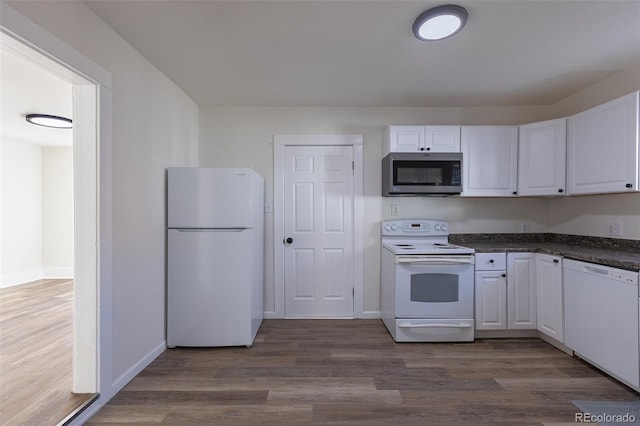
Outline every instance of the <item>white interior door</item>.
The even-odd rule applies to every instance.
[[[284,153],[284,245],[285,317],[353,317],[354,261],[353,203],[354,197],[353,146],[286,146]]]

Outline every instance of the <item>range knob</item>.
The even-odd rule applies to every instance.
[[[391,227],[392,231],[396,231],[398,228],[399,227],[395,224],[391,225]]]
[[[441,226],[440,224],[436,224],[434,228],[435,228],[436,231],[440,231],[441,230]]]
[[[447,226],[444,224],[441,225],[441,230],[444,232],[448,231],[447,230]]]
[[[386,232],[387,231],[390,231],[391,228],[390,225],[386,224],[384,228]]]

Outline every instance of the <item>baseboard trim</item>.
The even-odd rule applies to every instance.
[[[73,279],[74,275],[74,267],[52,267],[50,268],[44,268],[42,273],[43,279]]]
[[[366,311],[356,314],[352,317],[287,317],[280,315],[275,312],[271,311],[272,312],[264,312],[264,319],[329,319],[327,318],[336,319],[338,318],[347,319],[355,318],[360,319],[381,319],[381,311]]]
[[[29,270],[10,273],[3,274],[1,278],[0,288],[6,288],[35,281],[42,279],[43,275],[43,271],[40,269],[36,269],[32,270]]]
[[[167,349],[166,341],[162,341],[162,343],[152,350],[113,382],[112,387],[111,395],[114,395],[124,387],[155,359]]]
[[[381,317],[381,312],[379,311],[364,311],[358,315],[357,318],[362,319],[380,319]]]

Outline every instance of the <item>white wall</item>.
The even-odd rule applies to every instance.
[[[73,229],[73,155],[72,148],[55,148],[14,141],[2,140],[2,189],[0,197],[2,223],[0,229],[2,237],[2,261],[0,265],[1,277],[0,288],[19,284],[45,278],[72,278],[74,262]]]
[[[550,223],[549,232],[566,234],[585,235],[613,238],[607,234],[609,222],[617,222],[621,224],[621,238],[627,239],[640,240],[640,193],[633,193],[629,194],[614,194],[594,196],[588,196],[568,197],[555,200],[550,204]]]
[[[196,165],[198,156],[198,107],[189,97],[112,30],[81,2],[72,1],[50,2],[6,2],[17,11],[111,73],[112,77],[112,205],[103,208],[112,208],[112,282],[101,284],[111,287],[112,304],[111,323],[101,325],[102,332],[112,335],[111,347],[101,347],[102,362],[110,363],[112,375],[108,394],[118,390],[165,347],[165,168],[171,166]]]
[[[2,140],[1,148],[2,152],[0,205],[2,210],[0,227],[2,259],[0,265],[1,278],[0,287],[6,287],[36,280],[42,278],[42,151],[40,146],[7,140]]]
[[[42,147],[42,154],[42,233],[42,256],[43,278],[68,278],[73,277],[74,258],[74,193],[73,170],[73,147]]]

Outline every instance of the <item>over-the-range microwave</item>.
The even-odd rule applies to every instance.
[[[462,192],[462,163],[463,157],[462,153],[392,153],[385,156],[382,162],[382,196],[392,196],[441,195],[458,194]]]

